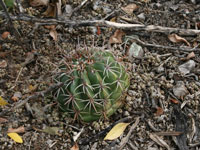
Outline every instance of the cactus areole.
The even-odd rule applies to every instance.
[[[127,89],[129,85],[129,77],[123,65],[118,62],[110,51],[90,49],[91,50],[84,50],[74,53],[70,58],[66,58],[65,63],[60,67],[61,73],[54,79],[58,82],[62,82],[65,84],[57,90],[55,94],[61,109],[73,115],[75,119],[79,119],[85,122],[95,121],[101,118],[106,118],[110,116],[122,105],[124,96]]]

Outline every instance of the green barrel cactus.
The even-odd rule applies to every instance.
[[[92,49],[73,53],[72,57],[67,58],[63,64],[60,68],[60,73],[56,76],[55,80],[58,82],[64,82],[63,86],[58,89],[55,94],[56,97],[62,110],[68,112],[73,115],[75,119],[79,119],[85,122],[88,122],[111,116],[120,106],[122,106],[124,96],[126,91],[129,86],[129,77],[123,65],[118,62],[110,51]]]

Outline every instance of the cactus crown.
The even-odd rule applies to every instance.
[[[56,76],[55,81],[64,83],[64,85],[57,90],[55,95],[60,105],[60,108],[64,111],[66,111],[73,115],[75,119],[80,119],[86,122],[97,120],[102,117],[108,117],[114,113],[116,109],[120,107],[122,103],[121,99],[127,89],[129,85],[129,77],[124,68],[115,58],[111,52],[104,50],[98,50],[94,48],[90,48],[92,49],[86,50],[77,51],[67,58],[60,68],[61,72]]]

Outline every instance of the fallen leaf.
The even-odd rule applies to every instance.
[[[1,34],[2,39],[6,39],[10,34],[10,32],[4,31],[6,32],[3,32],[2,36]]]
[[[0,95],[0,106],[4,106],[8,104],[7,100],[6,102]]]
[[[1,118],[0,116],[0,123],[4,123],[9,121],[8,120],[4,118]]]
[[[52,3],[51,2],[48,6],[47,10],[42,14],[48,17],[56,17],[56,13],[57,9],[56,8],[56,4]]]
[[[29,2],[31,6],[35,7],[40,6],[47,6],[49,4],[49,0],[30,0]]]
[[[174,43],[185,42],[189,47],[190,45],[190,44],[186,39],[181,37],[176,34],[171,34],[169,35],[168,36],[169,40]]]
[[[19,143],[23,143],[23,141],[21,137],[22,136],[20,136],[16,133],[8,133],[7,135],[16,142]]]
[[[36,91],[37,87],[38,87],[37,84],[36,85],[32,86],[34,85],[30,85],[28,86],[29,92],[33,92]]]
[[[195,57],[195,53],[193,52],[190,53],[186,56],[188,57],[182,58],[180,59],[182,60],[188,60]]]
[[[122,36],[126,34],[125,33],[119,29],[117,29],[114,34],[114,35],[111,36],[109,40],[110,45],[111,44],[118,43],[122,43]]]
[[[99,35],[101,34],[101,29],[98,25],[96,34]]]
[[[133,3],[126,6],[127,7],[122,7],[122,10],[128,14],[131,15],[133,12],[134,11],[139,7],[135,4]]]
[[[22,126],[21,127],[14,129],[12,128],[8,128],[8,131],[6,132],[11,133],[24,133],[25,131],[25,130],[24,126]]]
[[[3,61],[0,61],[0,68],[6,68],[7,66],[7,62],[5,60],[1,60]]]
[[[116,22],[117,18],[115,17],[114,17],[109,20],[112,22]]]
[[[76,142],[73,146],[73,148],[72,146],[70,150],[79,150],[79,147],[77,143]]]
[[[56,29],[51,29],[49,35],[50,33],[50,36],[54,39],[52,40],[56,41],[58,40],[57,36],[58,36]]]
[[[156,111],[155,115],[158,116],[162,115],[164,112],[162,108],[161,107],[157,107],[157,111]]]
[[[59,135],[58,130],[59,132],[59,128],[57,127],[47,127],[44,129],[40,131],[53,135]]]
[[[126,128],[130,123],[119,123],[115,125],[108,133],[104,139],[105,140],[113,140],[117,138],[123,133]]]
[[[178,100],[174,99],[170,99],[171,102],[175,104],[178,104],[180,102]]]
[[[57,27],[54,25],[48,25],[44,26],[46,29],[55,29]]]
[[[22,97],[22,96],[21,92],[15,92],[11,99],[16,102],[17,101]]]

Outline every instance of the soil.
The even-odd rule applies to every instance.
[[[185,35],[178,35],[179,39],[174,42],[170,41],[169,35],[177,33],[153,31],[141,31],[126,29],[118,29],[106,26],[85,26],[79,27],[73,26],[69,27],[62,24],[53,25],[24,21],[13,20],[14,27],[19,31],[21,42],[16,36],[15,32],[9,25],[5,18],[1,17],[0,22],[0,95],[8,104],[0,107],[0,149],[27,150],[49,150],[69,150],[109,150],[113,149],[134,150],[162,150],[166,149],[195,150],[200,149],[200,136],[199,132],[200,126],[200,81],[199,34]],[[61,112],[56,100],[50,93],[30,100],[23,105],[16,108],[15,106],[21,103],[27,98],[47,89],[55,84],[53,78],[65,55],[74,50],[81,49],[79,47],[90,48],[93,46],[112,50],[119,57],[126,67],[130,77],[130,86],[124,99],[124,107],[118,109],[117,112],[108,119],[103,119],[89,123],[74,120],[68,113]],[[199,1],[179,0],[173,0],[169,1],[163,0],[113,0],[109,1],[105,0],[89,0],[81,7],[82,0],[71,0],[62,2],[62,15],[56,18],[67,19],[78,21],[107,19],[105,20],[126,24],[136,24],[151,25],[181,29],[192,29],[197,30],[200,28]],[[12,16],[19,14],[33,16],[43,19],[48,16],[44,14],[48,6],[43,6],[33,7],[28,1],[22,1],[22,6],[24,13],[19,13],[18,6],[8,12]],[[118,122],[126,122],[130,123],[121,136],[114,140],[107,141],[103,140],[108,131]],[[23,126],[25,130],[17,133],[23,138],[23,143],[18,143],[11,139],[7,134],[11,128],[16,129]],[[130,48],[133,43],[142,48],[138,56],[132,56],[134,55]],[[132,13],[127,13],[123,8],[134,3],[138,7]],[[111,42],[111,39],[116,33],[117,42]],[[133,39],[138,39],[144,43],[154,45],[150,47]],[[139,120],[133,130],[131,128],[137,120]],[[181,50],[195,48],[190,52]],[[8,36],[4,37],[6,31],[10,33]],[[128,143],[122,141],[127,137]],[[164,47],[157,48],[155,45],[160,45]],[[75,136],[79,136],[77,140],[73,140]],[[116,31],[123,34],[117,34]],[[74,10],[73,14],[69,15]]]

